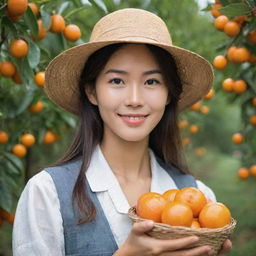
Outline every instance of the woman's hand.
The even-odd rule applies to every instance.
[[[219,253],[221,256],[221,254],[225,254],[229,252],[232,248],[232,243],[228,238],[223,244],[221,249]]]
[[[134,224],[130,233],[127,239],[117,252],[113,255],[118,256],[153,256],[157,255],[162,256],[190,256],[211,255],[211,248],[208,246],[199,246],[188,250],[188,247],[196,246],[196,243],[200,240],[195,236],[191,236],[183,238],[166,240],[162,240],[153,238],[147,235],[146,232],[150,231],[153,227],[153,222],[149,221],[143,221],[145,222],[136,223]]]

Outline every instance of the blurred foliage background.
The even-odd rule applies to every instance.
[[[62,0],[40,0],[30,1],[36,4],[39,9],[39,14],[34,15],[29,7],[15,23],[6,11],[7,5],[7,0],[1,0],[0,11],[1,32],[0,45],[1,63],[7,61],[14,63],[16,70],[20,75],[22,84],[14,82],[13,77],[0,76],[0,130],[8,134],[8,142],[0,144],[0,208],[13,215],[18,198],[27,180],[44,166],[54,162],[62,155],[69,145],[76,126],[76,117],[64,112],[49,101],[43,90],[43,85],[39,85],[34,76],[39,72],[43,72],[50,60],[63,50],[78,44],[88,41],[91,30],[98,19],[107,13],[115,10],[128,7],[141,8],[154,12],[164,19],[167,24],[172,36],[174,44],[196,52],[212,62],[216,55],[223,54],[233,38],[229,39],[224,33],[217,31],[213,24],[214,20],[211,14],[212,3],[211,1],[205,11],[200,11],[197,1],[187,0],[132,0],[128,1],[118,0],[114,1],[110,0],[85,1],[75,0],[66,1]],[[183,143],[189,166],[193,174],[212,188],[216,194],[218,201],[225,203],[230,209],[234,217],[239,221],[233,236],[233,250],[229,255],[235,256],[246,255],[256,255],[256,245],[254,241],[256,234],[255,208],[256,202],[255,177],[251,177],[245,180],[240,179],[237,175],[237,170],[243,166],[243,148],[250,149],[251,142],[255,143],[255,136],[249,135],[243,145],[237,145],[232,142],[232,135],[238,131],[243,132],[244,127],[243,122],[242,100],[235,96],[231,96],[222,90],[221,85],[224,79],[238,73],[240,66],[230,65],[224,70],[220,71],[215,69],[215,78],[213,87],[215,91],[215,95],[209,99],[203,99],[200,103],[201,107],[206,105],[206,111],[198,110],[186,110],[181,116],[181,121],[186,121],[182,128]],[[65,19],[65,27],[69,24],[75,24],[81,29],[81,37],[73,42],[66,39],[63,31],[56,33],[49,32],[51,25],[51,17],[55,14],[59,14]],[[0,228],[0,256],[12,256],[11,245],[11,238],[12,226],[6,219]],[[24,39],[28,44],[31,52],[23,58],[17,58],[10,54],[9,48],[12,41],[18,39]],[[25,155],[21,157],[13,152],[13,145],[22,144],[21,136],[28,133],[33,134],[35,141],[32,146],[27,146]],[[41,19],[47,32],[41,40],[31,38],[31,33],[36,37],[40,36],[40,26],[37,22]],[[39,102],[43,103],[43,109],[37,112],[31,111],[31,107]],[[221,1],[223,6],[244,1]],[[52,132],[51,136],[46,138],[46,132]],[[253,164],[251,155],[249,163]],[[193,133],[192,125],[196,126]],[[249,1],[252,5],[256,1]],[[255,74],[255,64],[251,64],[254,68]],[[248,100],[253,97],[251,93]]]

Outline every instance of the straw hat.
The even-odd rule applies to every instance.
[[[65,51],[53,59],[48,66],[46,70],[46,77],[45,90],[49,98],[56,104],[66,110],[74,114],[78,114],[79,100],[79,94],[78,83],[80,75],[86,61],[90,55],[99,49],[105,46],[116,43],[139,43],[155,45],[162,48],[170,53],[175,59],[181,81],[183,85],[183,91],[178,104],[180,111],[196,102],[207,94],[212,85],[213,79],[213,73],[212,66],[202,57],[190,51],[173,45],[171,37],[163,20],[153,13],[141,9],[127,8],[116,11],[105,16],[98,21],[93,29],[89,42],[71,48]]]

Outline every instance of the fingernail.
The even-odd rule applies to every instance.
[[[193,237],[192,240],[192,242],[198,242],[199,240],[199,238],[197,237]]]
[[[146,221],[145,224],[146,227],[153,227],[154,226],[154,222],[150,220],[148,221]]]
[[[207,247],[207,250],[206,248],[208,255],[213,255],[214,252],[212,248],[211,247]]]

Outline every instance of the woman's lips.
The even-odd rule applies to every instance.
[[[123,115],[119,114],[118,115],[123,121],[124,122],[127,124],[132,125],[139,125],[143,123],[146,119],[148,115],[136,114],[127,114]]]

